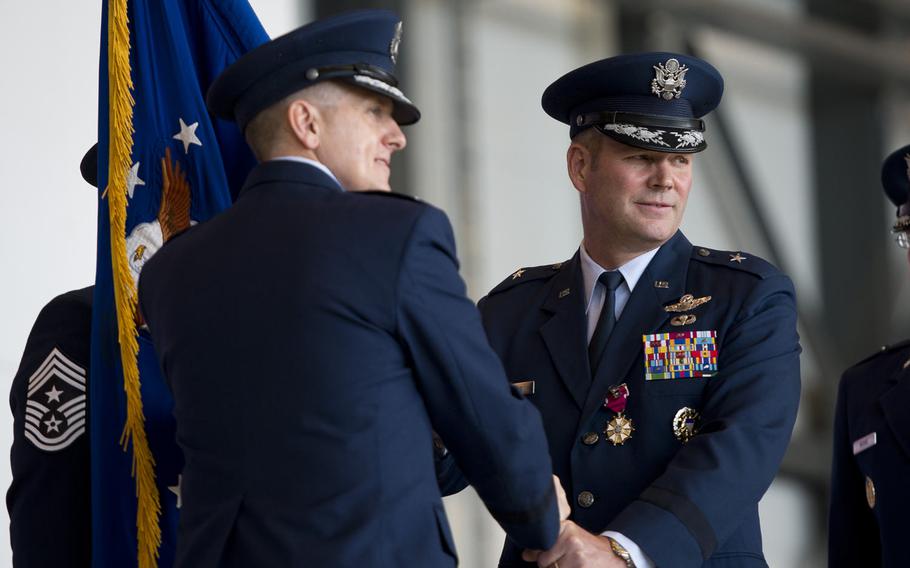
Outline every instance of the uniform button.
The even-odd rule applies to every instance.
[[[599,440],[599,435],[595,432],[589,432],[583,435],[582,440],[584,444],[590,446],[596,444]]]
[[[578,504],[583,508],[587,508],[594,504],[594,496],[591,492],[587,491],[583,491],[578,494],[577,500]]]
[[[700,248],[697,253],[701,256],[706,257],[710,255],[710,251],[704,248]]]

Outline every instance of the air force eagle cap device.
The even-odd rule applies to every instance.
[[[555,81],[543,92],[542,107],[553,118],[569,125],[571,138],[591,126],[623,144],[661,152],[689,153],[700,152],[706,148],[703,117],[718,106],[722,96],[724,85],[722,76],[712,65],[698,58],[674,53],[653,52],[621,55],[596,61],[571,71]]]
[[[394,102],[393,117],[401,126],[419,121],[420,112],[399,88],[395,69],[402,30],[401,21],[395,13],[383,10],[358,10],[315,21],[268,42],[247,53],[230,66],[214,81],[207,94],[207,107],[218,117],[236,121],[241,130],[261,111],[296,91],[325,80],[340,80],[386,96]]]

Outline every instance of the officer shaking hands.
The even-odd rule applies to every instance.
[[[392,155],[407,144],[400,126],[417,122],[420,113],[398,86],[394,71],[403,27],[395,15],[384,11],[359,11],[317,21],[252,50],[224,72],[211,87],[206,100],[214,115],[238,122],[259,160],[235,204],[228,211],[173,238],[145,266],[140,281],[140,306],[151,332],[166,380],[174,395],[178,441],[185,454],[177,566],[454,566],[457,562],[434,471],[433,429],[444,438],[451,454],[505,531],[521,548],[546,549],[555,544],[560,520],[545,435],[537,409],[511,388],[459,276],[452,229],[445,215],[434,207],[388,191]]]
[[[840,381],[835,418],[829,523],[829,566],[833,568],[853,566],[896,568],[910,566],[910,549],[907,545],[907,511],[910,506],[910,347],[910,339],[887,347],[846,371]],[[891,154],[883,163],[882,182],[887,198],[897,207],[897,218],[892,229],[899,247],[910,250],[910,146],[905,146]]]
[[[564,568],[597,566],[724,567],[764,566],[757,504],[778,470],[795,421],[800,389],[795,297],[790,279],[773,266],[750,253],[693,246],[679,230],[691,185],[693,157],[706,148],[704,116],[719,104],[724,84],[718,71],[704,60],[672,53],[645,53],[607,58],[574,70],[552,83],[543,94],[542,106],[550,116],[569,125],[568,173],[580,199],[584,242],[568,261],[516,270],[480,302],[485,328],[509,375],[542,412],[555,471],[574,501],[572,518],[563,525],[558,544],[547,552],[528,551],[508,540],[499,565],[524,567],[524,560]],[[447,492],[459,488],[454,470],[440,484]]]

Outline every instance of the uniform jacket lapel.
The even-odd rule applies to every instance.
[[[680,231],[675,236],[662,246],[643,273],[627,303],[611,335],[584,404],[581,425],[600,407],[610,386],[625,382],[631,384],[631,378],[636,375],[633,365],[637,362],[642,365],[643,350],[642,335],[652,333],[664,325],[670,315],[664,309],[665,305],[679,299],[685,292],[686,277],[692,246]],[[629,384],[631,398],[642,394],[642,385]],[[668,288],[656,288],[655,281],[666,281]]]
[[[577,251],[571,260],[563,264],[557,276],[553,280],[541,309],[553,315],[540,327],[540,332],[560,377],[580,410],[583,406],[591,384],[587,355],[584,286],[582,280],[579,255]]]
[[[910,459],[910,410],[910,367],[906,368],[898,367],[897,372],[890,379],[893,383],[892,387],[886,390],[879,399],[885,418],[895,437],[908,459]]]

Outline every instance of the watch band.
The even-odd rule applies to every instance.
[[[625,562],[627,568],[637,568],[628,550],[618,542],[609,536],[607,538],[609,540],[613,554],[615,555]]]

